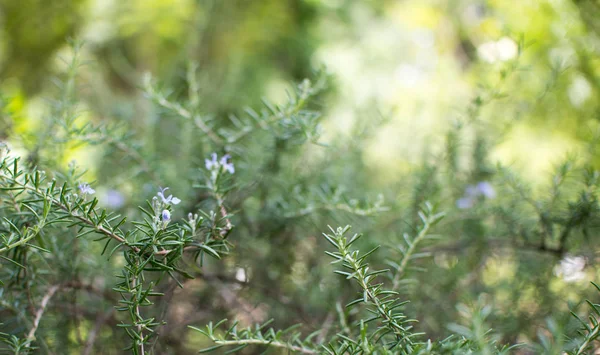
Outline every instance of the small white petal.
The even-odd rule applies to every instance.
[[[236,280],[237,280],[241,282],[247,282],[247,276],[246,272],[243,268],[239,268],[236,270],[236,274],[235,276]]]

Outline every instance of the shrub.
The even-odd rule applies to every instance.
[[[590,318],[582,317],[583,309],[571,304],[572,318],[562,295],[566,293],[553,271],[564,277],[578,277],[592,253],[598,217],[597,190],[599,173],[593,169],[593,157],[567,157],[552,175],[546,191],[535,191],[508,167],[489,163],[490,124],[478,117],[492,102],[504,96],[495,89],[484,89],[464,112],[466,118],[446,132],[444,149],[426,155],[419,166],[380,191],[363,157],[363,145],[386,119],[357,122],[352,136],[322,140],[317,102],[331,78],[321,72],[297,85],[282,104],[265,101],[263,107],[224,118],[201,111],[191,71],[189,96],[170,94],[161,83],[147,76],[143,89],[160,120],[151,135],[143,135],[134,121],[107,123],[89,121],[77,99],[77,69],[82,61],[77,44],[57,99],[49,104],[46,124],[30,137],[22,137],[23,149],[13,152],[4,144],[0,162],[0,300],[1,338],[8,353],[120,352],[123,348],[135,354],[223,350],[248,352],[270,348],[284,352],[340,354],[420,354],[589,353],[599,333],[600,306],[589,301]],[[64,165],[72,151],[85,146],[97,158],[96,172],[88,173],[75,164]],[[503,70],[502,80],[518,68],[513,62]],[[469,148],[459,146],[470,135],[475,137]],[[590,287],[575,291],[596,298]],[[350,232],[350,223],[369,238]],[[468,164],[458,163],[466,151],[470,156]]]

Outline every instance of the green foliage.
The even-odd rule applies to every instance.
[[[0,83],[0,354],[106,353],[161,354],[223,353],[390,354],[593,354],[600,348],[600,311],[597,281],[597,237],[600,225],[598,154],[599,73],[597,7],[590,1],[515,2],[458,0],[450,6],[436,1],[319,1],[315,0],[78,2],[47,7],[28,1],[18,6],[1,0]],[[328,63],[327,70],[313,70],[313,63]],[[68,33],[87,42],[65,40]]]
[[[589,321],[590,325],[586,322],[578,317],[575,313],[571,313],[578,319],[581,324],[583,328],[580,333],[583,337],[580,345],[579,343],[575,350],[569,352],[569,354],[584,354],[589,351],[593,349],[592,343],[597,340],[600,335],[600,324],[597,317],[600,316],[600,305],[592,303],[588,300],[586,300],[590,307],[593,313],[589,314]],[[594,283],[593,284],[599,292],[600,291],[600,287]]]

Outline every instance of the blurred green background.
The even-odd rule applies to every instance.
[[[258,107],[262,97],[282,103],[291,83],[314,77],[315,70],[323,66],[330,74],[327,89],[312,106],[324,113],[322,142],[338,147],[350,164],[324,168],[332,154],[321,147],[311,146],[299,152],[298,163],[325,175],[345,182],[349,189],[375,196],[382,191],[398,213],[370,221],[324,215],[284,225],[265,225],[263,234],[275,236],[294,229],[294,239],[282,241],[288,254],[273,256],[268,249],[281,247],[268,238],[255,242],[249,229],[227,268],[235,278],[241,267],[253,268],[257,279],[241,300],[213,304],[214,309],[187,319],[186,298],[209,297],[202,293],[181,294],[181,306],[172,313],[174,327],[185,322],[200,324],[229,312],[246,315],[248,323],[274,317],[287,326],[301,320],[309,328],[319,326],[336,299],[319,295],[318,274],[330,272],[310,254],[326,224],[350,222],[361,231],[372,232],[371,244],[389,243],[412,220],[417,205],[426,198],[440,198],[451,216],[438,232],[452,240],[467,240],[471,244],[441,247],[418,285],[407,289],[422,330],[434,337],[447,335],[446,324],[457,319],[456,303],[484,299],[499,310],[493,325],[509,341],[533,341],[542,334],[552,333],[552,324],[568,324],[567,301],[580,302],[599,273],[593,267],[577,268],[576,277],[567,278],[553,271],[561,260],[551,255],[524,255],[480,243],[478,237],[499,231],[486,215],[453,214],[465,183],[491,179],[494,163],[507,164],[532,186],[532,197],[542,197],[554,166],[574,155],[598,167],[600,156],[596,154],[600,113],[600,3],[596,0],[394,0],[171,0],[52,0],[0,0],[0,91],[4,109],[0,118],[0,137],[35,162],[35,153],[51,142],[39,134],[47,121],[48,100],[62,91],[60,78],[68,69],[63,59],[73,55],[69,39],[84,41],[76,88],[82,120],[94,122],[126,122],[159,176],[154,182],[170,186],[179,198],[191,190],[186,179],[192,161],[199,166],[210,151],[197,150],[196,138],[145,99],[142,80],[150,72],[175,99],[184,98],[190,90],[198,90],[198,102],[192,103],[202,114],[224,120],[231,114],[243,114],[245,106]],[[100,197],[117,188],[125,200],[124,213],[134,213],[135,207],[155,191],[141,182],[151,180],[121,173],[117,153],[99,152],[98,148],[73,145],[55,163],[64,167],[73,159],[89,170],[89,180],[98,180]],[[440,183],[454,192],[446,194],[428,180],[437,163],[433,159],[450,148],[457,152],[453,168],[456,175],[442,177]],[[178,353],[198,349],[200,340],[179,341],[173,329],[168,327],[166,347]],[[260,263],[283,264],[282,271],[259,272]],[[252,149],[247,157],[235,162],[253,171]],[[582,248],[590,266],[596,258],[595,250]],[[267,292],[262,288],[275,282],[282,288]],[[247,199],[242,204],[257,208],[258,201]],[[457,132],[457,143],[448,132]],[[556,313],[560,320],[547,320]]]
[[[494,157],[517,164],[532,180],[564,153],[580,149],[579,143],[593,129],[598,112],[598,9],[597,0],[545,1],[465,1],[461,0],[385,1],[304,0],[260,1],[110,1],[5,1],[1,3],[2,34],[0,45],[1,89],[15,122],[4,116],[1,128],[24,134],[42,119],[36,112],[40,100],[53,88],[51,78],[63,69],[58,56],[68,57],[67,38],[83,40],[87,65],[79,71],[82,78],[81,98],[94,120],[133,119],[143,126],[152,124],[145,117],[139,89],[142,75],[148,72],[162,79],[177,95],[186,90],[185,76],[190,62],[197,66],[203,111],[226,116],[264,96],[276,100],[282,98],[287,84],[311,76],[311,69],[324,65],[335,76],[334,92],[321,103],[327,114],[324,131],[334,135],[347,133],[354,120],[369,120],[377,108],[392,120],[365,152],[381,180],[388,181],[421,157],[422,151],[437,144],[432,133],[443,131],[477,93],[478,85],[489,85],[507,94],[517,90],[521,101],[504,102],[488,117],[500,126],[516,120],[493,153]],[[518,57],[521,48],[518,78],[502,84],[495,69]]]

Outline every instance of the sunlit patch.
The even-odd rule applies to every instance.
[[[586,261],[584,257],[580,256],[566,256],[555,266],[554,270],[554,274],[562,279],[566,282],[576,282],[584,280],[586,277],[586,273],[583,271],[586,265]]]
[[[518,47],[515,41],[507,37],[503,37],[497,41],[486,42],[480,45],[477,49],[478,54],[480,58],[487,62],[492,63],[502,61],[506,61],[512,59],[516,57],[518,53]]]
[[[580,76],[576,76],[571,83],[568,89],[568,94],[570,102],[576,107],[581,107],[590,97],[592,93],[592,89],[590,84],[584,77]]]
[[[500,161],[501,163],[509,165],[520,172],[524,178],[531,182],[539,183],[546,178],[546,173],[557,163],[564,160],[565,156],[570,153],[575,153],[579,151],[580,147],[576,141],[572,138],[553,131],[541,131],[539,128],[535,129],[526,125],[517,125],[513,129],[503,142],[494,149],[491,155],[492,160]]]

